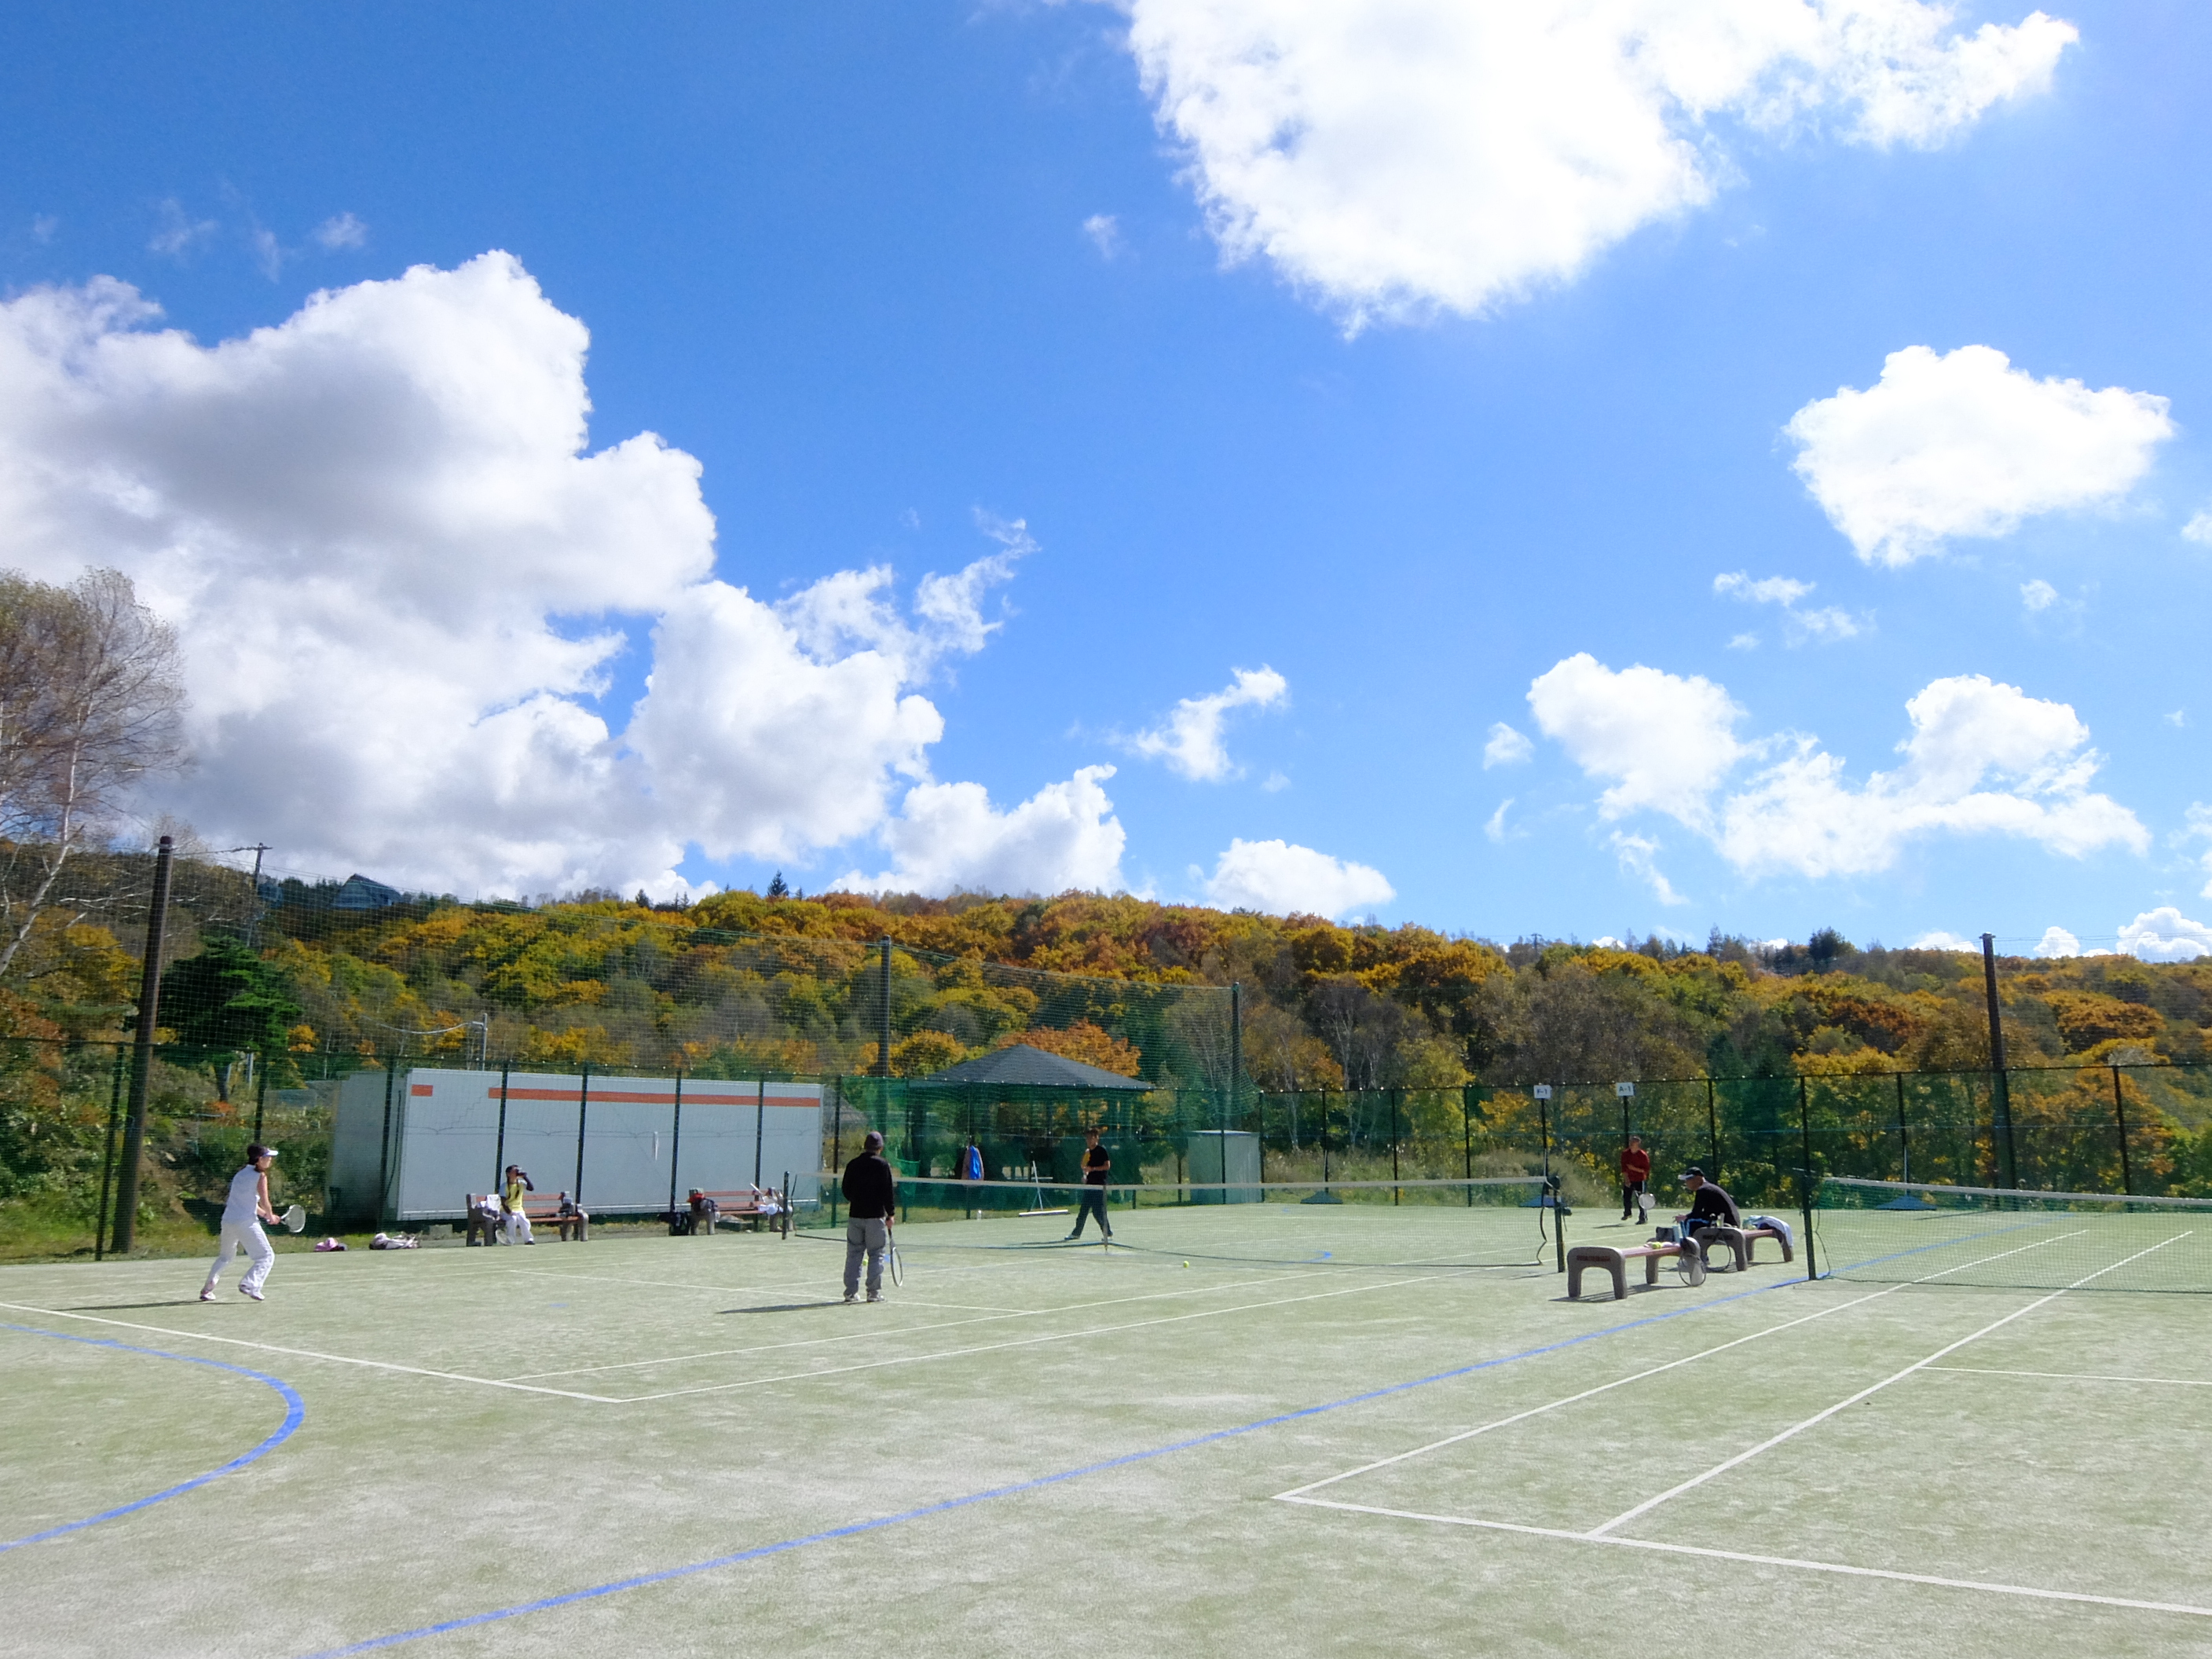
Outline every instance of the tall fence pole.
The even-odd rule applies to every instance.
[[[1230,1087],[1233,1111],[1237,1109],[1236,1103],[1241,1097],[1243,1071],[1241,1034],[1241,983],[1233,981],[1231,988],[1231,1048]],[[1264,1158],[1264,1121],[1261,1126],[1262,1155]]]
[[[1474,1195],[1473,1191],[1472,1151],[1473,1091],[1476,1085],[1469,1085],[1462,1087],[1464,1176],[1469,1184],[1466,1189],[1467,1207],[1473,1207]]]
[[[157,1024],[161,962],[173,853],[172,838],[165,835],[159,839],[149,915],[130,1089],[130,1103],[124,1129],[121,1165],[118,1176],[112,1250],[127,1255],[133,1248],[154,1040]]]
[[[752,1184],[757,1193],[759,1189],[764,1140],[765,1077],[757,1080],[756,1135],[756,1155]]]
[[[1709,1159],[1713,1173],[1713,1179],[1717,1182],[1722,1177],[1717,1129],[1714,1079],[1709,1076],[1705,1079],[1707,1095],[1709,1142]]]
[[[571,1192],[572,1201],[580,1207],[583,1201],[581,1177],[584,1171],[590,1071],[588,1062],[584,1062],[580,1068],[577,1145],[575,1165]]]
[[[391,1148],[392,1145],[394,1086],[398,1067],[398,1056],[386,1054],[383,1060],[385,1083],[376,1220],[380,1226],[389,1217],[392,1171]]]
[[[886,934],[880,941],[878,1055],[876,1069],[877,1074],[886,1079],[890,1076],[892,941]]]
[[[1909,1136],[1906,1120],[1904,1073],[1895,1073],[1895,1085],[1898,1127],[1899,1137],[1902,1164],[1900,1180],[1909,1183],[1911,1178]]]
[[[2127,1127],[2119,1066],[2116,1063],[2111,1066],[2112,1091],[2121,1162],[2124,1194],[2132,1194],[2132,1180]]]
[[[1803,1164],[1801,1177],[1801,1212],[1804,1230],[1808,1281],[1818,1278],[1813,1224],[1813,1161],[1809,1132],[1809,1110],[1808,1083],[1802,1073],[1798,1079],[1800,1088],[1801,1145]]]
[[[2018,1186],[2016,1159],[1994,953],[1994,934],[1981,934],[1993,1082],[1993,1126],[2001,1160],[2002,1185],[2013,1189]]]
[[[1401,1090],[1395,1086],[1390,1090],[1392,1166],[1394,1183],[1400,1179],[1400,1149],[1401,1115]],[[1401,1188],[1394,1184],[1393,1195],[1394,1206],[1401,1203]]]
[[[682,1072],[679,1066],[675,1072],[669,1191],[669,1210],[672,1223],[676,1212],[680,1152]],[[818,1145],[814,1157],[818,1160]],[[787,1184],[787,1202],[788,1199],[788,1188]]]
[[[495,1164],[492,1192],[495,1194],[504,1192],[504,1139],[508,1103],[511,1062],[502,1062],[499,1095],[499,1109],[495,1136]]]
[[[95,1231],[95,1261],[103,1260],[106,1250],[109,1201],[121,1109],[125,1050],[119,1043],[113,1048],[110,1108],[105,1139],[98,1217]]]
[[[256,1102],[252,1141],[257,1144],[263,1143],[268,1070],[264,1057],[257,1055]]]
[[[833,1148],[830,1206],[830,1224],[833,1231],[836,1224],[838,1200],[841,1193],[842,1169],[842,1122],[843,1112],[842,1079],[842,1074],[836,1081],[836,1107],[833,1115]]]

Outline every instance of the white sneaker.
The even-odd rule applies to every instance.
[[[215,1286],[212,1283],[204,1286],[199,1295],[198,1299],[203,1302],[212,1302],[215,1298]]]
[[[854,1304],[859,1300],[857,1292],[846,1292],[843,1297],[843,1302],[847,1304]]]
[[[884,1299],[880,1293],[870,1293],[866,1297],[866,1301],[871,1304],[881,1303]]]
[[[240,1286],[240,1293],[258,1302],[264,1300],[262,1293],[259,1290],[242,1285]]]

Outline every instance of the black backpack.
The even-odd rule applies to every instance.
[[[670,1236],[674,1237],[683,1237],[692,1236],[694,1230],[694,1218],[689,1209],[678,1209],[671,1211],[668,1218]]]

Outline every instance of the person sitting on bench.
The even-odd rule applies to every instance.
[[[481,1243],[489,1246],[496,1243],[502,1218],[499,1198],[495,1191],[478,1195],[471,1195],[465,1236],[466,1244],[474,1245],[479,1243],[478,1233],[482,1234]]]
[[[1677,1218],[1680,1224],[1680,1239],[1685,1247],[1704,1248],[1695,1235],[1708,1228],[1722,1225],[1741,1227],[1741,1214],[1732,1197],[1722,1188],[1707,1179],[1699,1167],[1692,1165],[1683,1173],[1682,1184],[1691,1195],[1691,1208],[1686,1214]]]

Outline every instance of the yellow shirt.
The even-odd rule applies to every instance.
[[[520,1212],[523,1210],[525,1195],[528,1189],[524,1182],[518,1179],[509,1182],[506,1188],[504,1201],[506,1210],[511,1213]]]

